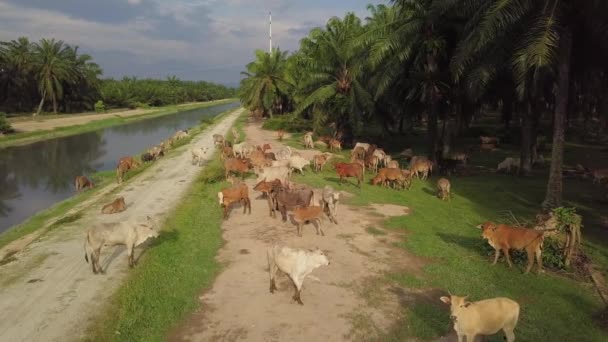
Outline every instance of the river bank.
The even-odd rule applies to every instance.
[[[85,114],[63,115],[58,117],[48,116],[43,116],[33,120],[20,120],[11,122],[11,126],[18,132],[10,135],[0,136],[0,149],[8,147],[28,144],[49,139],[68,136],[138,121],[173,114],[178,112],[207,107],[237,101],[236,99],[225,99],[205,102],[183,104],[147,109],[139,109],[108,113],[104,114]]]

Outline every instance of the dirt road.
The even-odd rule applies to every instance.
[[[407,208],[399,206],[376,205],[362,208],[340,204],[338,225],[323,221],[324,236],[317,236],[311,223],[304,226],[303,237],[297,237],[294,224],[269,217],[267,202],[252,191],[252,215],[245,215],[236,207],[223,225],[225,244],[218,256],[219,261],[228,265],[215,281],[211,290],[201,295],[201,311],[194,314],[169,335],[170,341],[335,341],[357,339],[373,340],[381,331],[387,329],[403,312],[397,292],[390,290],[383,272],[396,268],[416,272],[422,263],[416,258],[392,246],[392,242],[402,238],[385,231],[382,235],[371,235],[366,229],[378,226],[388,216],[407,215]],[[270,295],[266,251],[274,242],[298,248],[321,248],[327,252],[331,265],[315,270],[312,274],[321,280],[317,282],[310,278],[305,279],[302,293],[303,307],[292,302],[293,286],[285,275],[276,282],[280,290]],[[261,130],[258,124],[249,123],[246,128],[247,140],[256,145],[269,142],[275,150],[281,146],[272,133]],[[300,151],[303,156],[309,157],[314,151]],[[251,180],[247,182],[251,190],[255,182]],[[315,197],[320,199],[319,188]],[[328,181],[329,185],[336,187],[335,183]]]
[[[48,233],[16,255],[18,260],[0,267],[0,341],[59,341],[82,340],[86,325],[103,303],[121,283],[128,270],[124,248],[105,248],[100,259],[107,275],[93,275],[89,264],[85,264],[83,246],[84,230],[94,222],[111,222],[150,216],[157,222],[161,222],[169,211],[174,208],[194,180],[201,168],[191,165],[191,156],[187,149],[194,146],[213,148],[213,134],[226,134],[242,110],[237,110],[194,139],[191,144],[177,149],[182,152],[160,160],[142,174],[128,182],[116,196],[124,196],[128,209],[121,214],[109,215],[100,215],[101,197],[111,189],[99,194],[89,202],[96,203],[85,210],[82,218],[74,223]]]

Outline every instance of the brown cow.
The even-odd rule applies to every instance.
[[[122,196],[117,198],[112,202],[103,206],[102,210],[101,208],[101,213],[106,214],[112,214],[121,212],[125,210],[126,210],[126,205],[123,197]]]
[[[362,146],[356,146],[351,152],[351,158],[359,159],[363,160],[365,157],[366,153],[366,149]]]
[[[541,250],[544,237],[544,231],[518,227],[514,227],[502,224],[497,225],[492,222],[488,221],[476,227],[482,228],[482,237],[487,240],[490,245],[495,249],[495,256],[493,266],[497,263],[501,250],[504,253],[509,267],[512,267],[509,253],[509,249],[526,250],[528,258],[528,264],[525,273],[529,272],[533,265],[535,256],[538,266],[538,270],[542,272],[542,261]]]
[[[315,155],[313,158],[313,163],[315,172],[323,171],[322,170],[324,166],[333,156],[331,153],[326,153]]]
[[[278,140],[281,141],[282,141],[285,134],[285,131],[281,129],[277,131]]]
[[[381,184],[387,187],[389,181],[395,184],[395,183],[399,185],[403,188],[409,188],[409,173],[405,174],[400,169],[390,168],[381,168],[376,176],[372,180],[372,185],[376,185]]]
[[[228,219],[228,212],[230,205],[236,202],[242,202],[243,207],[244,209],[243,213],[244,215],[249,208],[249,214],[251,214],[251,202],[248,195],[248,188],[246,184],[242,183],[234,186],[223,190],[218,193],[219,204],[223,207],[224,219]]]
[[[336,171],[340,178],[340,183],[343,183],[343,179],[349,177],[356,177],[358,186],[361,187],[361,184],[364,180],[364,168],[361,164],[357,163],[340,163],[335,164]]]
[[[223,146],[222,149],[221,157],[222,159],[229,158],[234,158],[234,153],[232,147],[227,146]]]
[[[281,186],[281,182],[279,179],[275,179],[272,181],[267,181],[264,179],[259,182],[252,188],[256,191],[260,191],[267,198],[269,210],[269,214],[271,217],[275,217],[276,204],[273,198],[270,193],[273,186]]]
[[[250,161],[242,159],[232,158],[227,158],[224,160],[225,176],[227,180],[230,172],[240,173],[242,178],[250,169],[251,165]]]
[[[331,139],[329,142],[329,147],[330,151],[332,151],[336,150],[340,151],[342,150],[341,143],[340,141],[335,139]]]
[[[128,156],[120,158],[116,168],[116,172],[117,182],[118,183],[120,184],[123,180],[124,175],[130,170],[135,169],[140,165],[134,158],[130,156]]]
[[[310,206],[308,207],[299,207],[294,210],[293,214],[293,218],[297,225],[297,230],[298,236],[302,237],[302,227],[304,223],[308,222],[312,223],[316,221],[317,225],[315,226],[317,235],[325,236],[321,226],[321,219],[324,213],[323,207],[319,206]]]
[[[271,188],[271,195],[276,204],[276,206],[281,213],[283,223],[287,220],[287,210],[292,210],[297,207],[308,207],[314,199],[314,193],[312,189],[306,188],[296,189],[290,191],[284,186],[276,184]]]
[[[442,199],[443,200],[449,200],[451,196],[450,189],[451,185],[448,179],[444,178],[440,178],[437,183],[438,193],[438,197]]]
[[[76,191],[80,192],[81,190],[94,188],[93,187],[95,186],[93,182],[85,176],[77,176],[75,179],[75,187]]]
[[[410,171],[419,179],[421,178],[419,174],[422,174],[422,180],[425,180],[428,176],[429,172],[433,171],[432,170],[432,162],[429,160],[423,157],[413,157],[412,162],[410,167]]]

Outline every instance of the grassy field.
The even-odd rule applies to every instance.
[[[120,117],[116,116],[111,118],[91,122],[86,124],[62,127],[51,130],[46,130],[18,133],[0,137],[0,149],[7,147],[32,143],[38,141],[67,136],[105,128],[124,124],[136,121],[153,118],[176,113],[177,112],[218,105],[235,101],[235,98],[204,103],[200,103],[185,105],[176,105],[161,107],[148,113],[127,117]]]
[[[354,205],[366,205],[370,203],[387,203],[407,206],[412,209],[411,215],[388,220],[382,229],[406,233],[398,246],[416,255],[429,258],[422,275],[396,272],[386,275],[386,282],[407,289],[401,301],[406,318],[381,336],[381,341],[401,341],[410,337],[429,340],[446,334],[452,330],[448,306],[440,302],[438,297],[447,291],[460,295],[469,295],[472,300],[503,296],[510,297],[520,303],[522,312],[516,331],[517,339],[523,341],[600,341],[608,339],[608,332],[603,329],[598,317],[604,307],[591,283],[585,277],[564,271],[523,275],[521,261],[517,268],[509,269],[502,258],[497,266],[490,266],[492,251],[475,226],[486,220],[509,222],[509,212],[519,218],[533,220],[545,195],[548,165],[533,172],[532,176],[523,178],[517,176],[484,172],[475,175],[451,177],[453,198],[450,202],[442,202],[436,196],[437,175],[426,181],[415,181],[411,191],[398,191],[369,185],[372,174],[366,174],[366,184],[359,190],[354,184],[340,185],[332,166],[328,165],[325,172],[318,174],[308,172],[303,176],[296,176],[295,181],[319,187],[329,184],[340,190],[351,192],[355,195],[349,202]],[[565,180],[565,201],[567,206],[575,206],[583,216],[584,224],[583,234],[584,250],[606,274],[608,270],[608,246],[600,213],[606,214],[605,189],[584,180]],[[472,164],[495,168],[496,163],[508,155],[517,155],[516,150],[504,145],[500,150],[493,153],[472,153]],[[601,158],[601,149],[591,147],[582,154],[586,158]],[[566,163],[575,164],[582,153],[567,151]],[[296,134],[287,144],[301,148],[300,136]],[[374,227],[366,229],[370,234],[381,235],[383,230]],[[500,333],[492,337],[490,341],[502,341],[504,336]],[[415,136],[408,146],[417,146]],[[424,151],[418,146],[417,151]]]
[[[217,192],[228,184],[224,179],[223,166],[216,153],[215,158],[206,165],[192,188],[163,225],[161,235],[152,245],[136,268],[131,271],[123,286],[119,289],[105,309],[103,314],[89,330],[89,341],[163,341],[171,328],[188,314],[199,306],[198,295],[200,291],[210,286],[221,268],[215,259],[216,254],[223,242],[221,236],[222,215],[217,206]],[[243,123],[247,116],[242,116],[235,125],[243,138]],[[226,137],[232,140],[230,132]]]

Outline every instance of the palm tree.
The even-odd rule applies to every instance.
[[[4,98],[7,102],[14,99],[18,108],[20,103],[29,96],[27,90],[31,80],[32,64],[32,52],[33,46],[27,37],[21,37],[16,40],[8,42],[0,42],[0,99]]]
[[[35,65],[37,72],[38,86],[41,96],[41,100],[36,115],[41,112],[45,99],[51,100],[53,104],[53,112],[57,113],[58,100],[63,97],[63,82],[73,82],[75,75],[70,59],[71,48],[63,43],[61,40],[57,41],[54,39],[43,39],[34,47]]]
[[[555,79],[555,99],[553,141],[550,175],[543,207],[552,208],[559,206],[562,200],[562,173],[564,138],[564,126],[570,94],[570,78],[573,52],[587,44],[606,47],[605,20],[608,10],[608,6],[605,1],[590,0],[575,4],[571,1],[561,0],[488,0],[466,1],[443,0],[437,3],[445,11],[459,8],[469,19],[466,35],[460,44],[452,65],[456,78],[461,76],[487,54],[504,46],[514,46],[508,58],[517,87],[519,98],[523,100],[533,87],[549,77]]]
[[[269,53],[259,50],[256,51],[256,60],[250,63],[246,67],[247,71],[240,73],[246,76],[241,82],[241,87],[239,96],[243,104],[250,109],[254,110],[261,110],[272,118],[273,114],[273,110],[277,105],[282,106],[282,96],[289,93],[292,86],[285,78],[285,71],[287,56],[287,52],[278,50],[278,48]]]
[[[297,90],[302,99],[297,105],[295,112],[299,114],[314,108],[316,126],[324,125],[329,121],[336,122],[338,130],[342,130],[348,134],[354,128],[361,125],[361,119],[363,115],[371,116],[373,109],[372,98],[365,86],[363,78],[365,63],[364,54],[365,50],[352,44],[353,39],[363,33],[362,21],[352,13],[348,13],[343,19],[334,17],[329,20],[324,29],[318,28],[313,29],[308,36],[301,41],[300,58],[298,62],[305,71]]]

